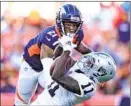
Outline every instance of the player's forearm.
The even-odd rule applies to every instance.
[[[44,44],[41,45],[41,50],[40,57],[41,59],[47,57],[52,58],[53,56],[53,50],[46,45]]]
[[[79,85],[77,81],[71,77],[70,76],[66,76],[66,75],[62,77],[57,79],[54,79],[57,83],[67,90],[69,91],[80,95],[81,92],[80,91]]]
[[[92,49],[88,47],[84,44],[81,42],[76,49],[76,50],[82,54],[86,54],[94,51]]]
[[[63,51],[63,49],[59,44],[55,49],[53,53],[53,59],[54,59],[61,55]]]
[[[54,68],[52,76],[53,79],[57,79],[63,76],[64,76],[65,72],[65,70],[66,64],[65,64],[67,60],[68,56],[69,58],[70,51],[64,51],[60,57],[58,61],[55,62],[57,62]]]

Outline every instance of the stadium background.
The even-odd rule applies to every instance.
[[[46,27],[54,24],[55,20],[56,12],[60,6],[66,3],[71,3],[76,5],[80,10],[82,12],[84,23],[83,27],[85,35],[83,42],[87,45],[91,47],[95,51],[103,51],[108,53],[115,59],[117,66],[116,75],[114,79],[105,84],[107,86],[98,87],[98,91],[93,98],[80,104],[77,105],[82,106],[129,106],[130,90],[130,31],[130,2],[1,2],[1,57],[0,61],[1,69],[0,74],[1,72],[1,85],[0,89],[1,95],[1,106],[12,106],[13,104],[16,86],[17,80],[23,52],[23,48],[31,38],[35,36],[35,35]],[[43,89],[39,87],[33,99],[35,99],[37,96]],[[72,55],[77,59],[79,58],[79,54],[75,51]]]

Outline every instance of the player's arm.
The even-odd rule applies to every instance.
[[[74,78],[71,76],[66,75],[65,70],[66,64],[64,63],[68,62],[67,59],[67,58],[71,58],[69,57],[69,53],[67,52],[63,52],[61,56],[55,60],[55,66],[57,67],[53,68],[53,70],[52,79],[54,80],[60,85],[67,90],[74,93],[78,96],[82,96],[85,95],[89,97],[91,97],[93,93],[95,90],[94,84],[91,82],[89,78],[87,78],[84,74],[80,74],[83,73],[79,70],[76,70],[77,75],[78,76]],[[80,80],[81,79],[83,80]]]
[[[92,52],[93,50],[85,45],[83,42],[80,42],[76,48],[75,49],[82,54],[86,54]]]
[[[74,49],[76,50],[82,54],[86,54],[92,52],[93,50],[85,45],[83,42],[79,42],[81,43],[77,44],[78,46]],[[55,55],[53,57],[54,59],[61,55],[63,51],[63,49],[59,44],[54,51],[53,55]]]
[[[53,50],[46,45],[44,44],[41,45],[41,51],[40,56],[41,60],[43,58],[48,57],[52,58],[53,56]]]
[[[79,94],[80,94],[80,91],[79,86],[77,81],[71,77],[66,75],[66,64],[69,58],[70,58],[69,54],[70,54],[72,48],[74,48],[74,46],[71,42],[69,38],[65,36],[66,37],[63,37],[60,41],[62,45],[63,49],[63,53],[62,54],[59,58],[59,60],[57,60],[55,64],[56,64],[54,68],[53,67],[52,79],[56,81],[59,85],[63,86],[63,87],[71,92],[73,92]]]
[[[93,50],[85,45],[84,43],[79,41],[75,41],[77,45],[77,47],[75,49],[82,54],[86,54],[92,52]],[[63,49],[61,45],[58,45],[55,49],[53,53],[53,59],[54,59],[61,55],[63,51]]]
[[[54,51],[53,54],[53,59],[55,59],[61,55],[63,51],[63,49],[61,45],[57,45],[57,46]]]
[[[66,64],[64,63],[66,63],[68,58],[71,58],[69,57],[70,51],[64,51],[60,57],[60,58],[55,61],[55,66],[53,70],[52,79],[54,80],[63,87],[71,92],[78,94],[80,94],[80,90],[78,82],[76,80],[69,76],[65,75],[65,70]]]
[[[61,43],[63,43],[62,48],[63,46],[63,52],[61,56],[55,60],[55,64],[53,68],[51,69],[53,70],[52,75],[52,79],[54,80],[60,85],[67,90],[76,94],[80,96],[82,96],[83,95],[85,91],[83,90],[84,88],[83,84],[82,86],[81,83],[76,80],[79,80],[72,77],[73,76],[66,75],[67,71],[65,70],[69,70],[72,66],[73,65],[69,65],[74,62],[71,62],[72,60],[70,56],[69,56],[71,49],[69,48],[72,48],[72,44],[68,43],[67,43],[68,41],[68,39],[66,43],[65,41],[63,41],[64,40],[66,40],[66,39],[62,39],[62,41],[64,42]],[[86,86],[84,83],[85,87],[87,86],[89,87],[93,84],[88,83]],[[91,87],[91,90],[89,89],[90,90],[86,92],[89,92],[93,90]],[[82,77],[80,79],[84,77],[82,75]],[[67,60],[71,60],[71,61],[69,61]],[[68,68],[66,67],[69,66]],[[78,74],[79,76],[79,73]]]

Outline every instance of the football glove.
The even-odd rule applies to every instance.
[[[59,39],[59,42],[63,48],[64,51],[71,51],[72,49],[77,47],[77,45],[72,43],[72,38],[68,37],[70,36],[65,36],[65,35]]]

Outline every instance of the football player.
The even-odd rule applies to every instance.
[[[62,48],[59,44],[58,38],[59,39],[60,37],[60,39],[64,36],[69,36],[74,45],[78,45],[75,48],[77,51],[83,54],[89,53],[93,51],[91,49],[87,47],[81,42],[84,36],[83,32],[82,27],[83,22],[81,18],[81,14],[77,7],[73,5],[69,4],[65,4],[67,5],[63,5],[59,10],[57,14],[56,21],[56,25],[51,26],[46,28],[35,37],[31,39],[25,47],[24,50],[23,58],[23,62],[21,66],[19,76],[16,93],[15,100],[15,105],[26,105],[30,102],[31,98],[35,91],[36,86],[37,88],[37,83],[42,81],[39,81],[39,78],[42,72],[45,68],[42,64],[41,61],[42,58],[50,57],[51,58],[55,58],[60,55],[61,55],[63,49]],[[56,47],[58,48],[57,51],[54,52]],[[40,84],[43,86],[44,88],[44,84]],[[54,54],[53,56],[53,52],[55,53]]]
[[[78,61],[74,61],[69,55],[72,48],[73,48],[72,44],[66,43],[64,44],[63,42],[63,49],[64,51],[61,56],[57,58],[54,62],[53,66],[51,68],[51,75],[52,79],[50,83],[49,83],[47,87],[38,97],[31,105],[31,106],[38,105],[47,106],[45,105],[54,106],[72,106],[76,104],[81,103],[82,101],[90,99],[94,94],[96,90],[98,84],[111,80],[115,75],[116,66],[114,61],[112,57],[107,54],[100,52],[92,52],[88,54],[83,55]]]

